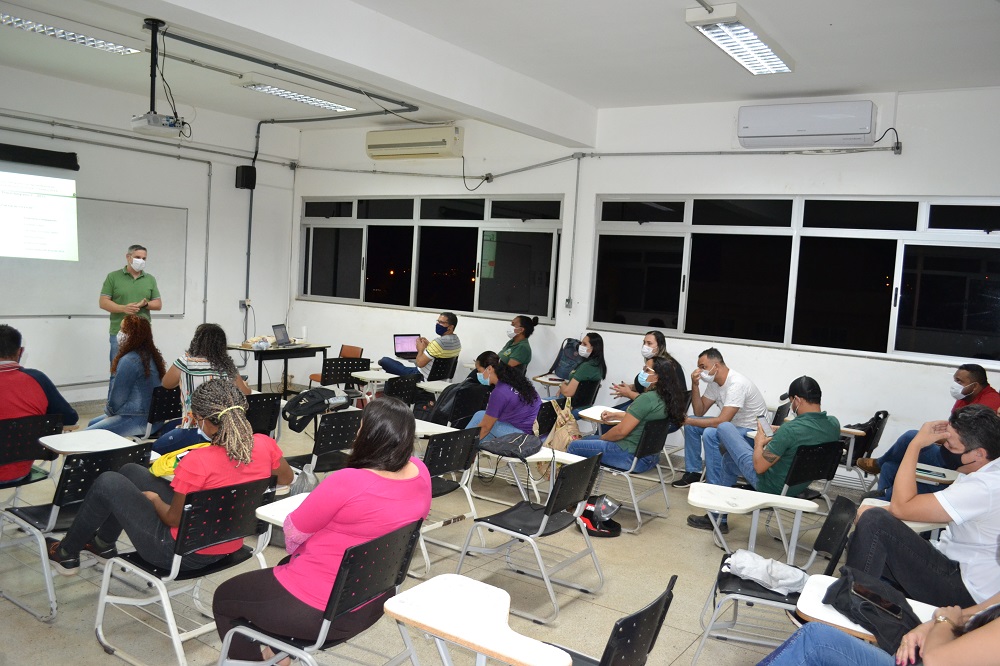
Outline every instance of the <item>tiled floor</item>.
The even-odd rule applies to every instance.
[[[687,527],[684,520],[693,510],[686,503],[686,490],[669,489],[670,515],[646,523],[638,535],[626,534],[610,539],[594,539],[605,576],[605,587],[596,594],[558,590],[561,608],[557,622],[543,626],[512,616],[510,622],[516,630],[545,641],[563,644],[599,657],[614,620],[645,605],[664,589],[671,575],[678,575],[675,596],[649,664],[691,664],[700,636],[699,615],[713,582],[722,551],[712,543],[711,534]],[[0,599],[0,621],[7,648],[0,652],[0,665],[28,662],[34,663],[86,665],[122,662],[105,653],[94,637],[95,608],[100,581],[99,567],[93,567],[74,577],[55,577],[60,614],[52,623],[41,623],[8,601]],[[468,558],[462,573],[498,586],[512,593],[512,605],[546,614],[547,597],[542,583],[507,571],[502,559]],[[370,630],[325,657],[326,663],[382,664],[403,647],[395,624],[385,617]],[[44,586],[36,556],[30,549],[6,548],[0,555],[0,587],[5,593],[26,592],[33,601],[45,603]],[[115,642],[153,664],[175,664],[168,641],[112,610],[108,620]],[[698,661],[715,666],[756,664],[769,650],[710,639]],[[214,632],[186,647],[189,664],[215,664],[220,642]],[[430,544],[432,575],[456,570],[457,553]],[[288,455],[311,451],[311,438],[285,430],[279,442]],[[730,544],[746,545],[749,517],[731,517]],[[458,523],[435,532],[435,538],[462,543],[469,523]],[[596,583],[597,579],[588,559],[573,565],[565,574]],[[474,485],[490,494],[515,499],[517,490],[498,480],[487,489],[479,480]],[[440,663],[431,641],[416,637],[420,658],[424,664]],[[44,481],[30,488],[27,497],[34,502],[45,501],[52,485]],[[777,556],[781,548],[762,532],[758,539],[758,552]],[[555,539],[571,548],[582,542],[579,535],[566,530]],[[501,510],[501,506],[477,499],[477,509],[482,515]],[[455,648],[452,652],[457,664],[472,664],[472,656]],[[437,500],[435,506],[462,506],[455,495]],[[271,565],[283,556],[283,551],[269,546],[266,557]],[[646,500],[651,508],[662,507],[662,495]],[[635,521],[624,510],[617,518],[627,526]],[[404,588],[420,582],[410,578]],[[90,412],[82,420],[99,408],[88,405]]]

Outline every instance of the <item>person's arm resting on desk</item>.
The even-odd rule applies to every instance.
[[[934,494],[917,494],[916,466],[920,452],[925,448],[933,445],[947,433],[948,421],[932,421],[924,424],[910,443],[898,469],[888,510],[892,515],[901,520],[947,523],[951,521],[951,517]]]
[[[621,421],[616,425],[601,436],[602,440],[607,441],[616,442],[621,440],[628,436],[641,421],[630,413],[626,412],[621,417]],[[621,414],[621,412],[616,412],[616,414]]]

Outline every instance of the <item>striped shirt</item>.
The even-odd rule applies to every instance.
[[[186,351],[184,356],[175,360],[173,365],[179,368],[182,373],[179,385],[183,412],[182,422],[179,428],[197,428],[191,408],[191,395],[197,387],[213,379],[227,379],[228,375],[212,367],[209,361],[205,358],[190,356]]]
[[[453,334],[447,334],[436,339],[429,343],[424,353],[431,359],[426,365],[419,369],[424,378],[427,379],[436,358],[451,358],[458,357],[461,351],[461,344],[457,335]]]

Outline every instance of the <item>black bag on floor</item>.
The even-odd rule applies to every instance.
[[[873,634],[880,648],[892,655],[896,652],[904,635],[918,625],[920,621],[911,608],[904,594],[884,581],[859,570],[845,566],[840,569],[842,576],[827,589],[823,602],[832,606],[841,613]]]
[[[330,389],[319,387],[304,391],[287,401],[282,411],[282,415],[288,423],[289,428],[296,432],[302,432],[305,428],[315,417],[328,411],[335,411],[348,407],[352,399],[349,391],[348,396],[342,396]]]

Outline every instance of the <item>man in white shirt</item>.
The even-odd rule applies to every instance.
[[[720,351],[713,347],[702,352],[692,375],[692,389],[691,404],[695,416],[686,418],[684,424],[685,448],[685,474],[672,487],[684,488],[699,480],[703,464],[702,447],[718,449],[719,439],[717,428],[721,423],[731,422],[743,436],[757,427],[756,417],[767,413],[766,403],[759,389],[745,376],[727,367]],[[715,403],[720,405],[720,414],[712,417],[704,416]],[[700,381],[707,383],[703,392],[700,387]],[[746,439],[752,447],[753,439]]]
[[[910,443],[897,472],[890,505],[886,508],[867,508],[860,513],[847,555],[847,565],[889,580],[911,598],[940,607],[956,605],[966,607],[981,602],[1000,591],[1000,567],[997,562],[1000,539],[1000,440],[1000,419],[994,411],[982,405],[971,405],[955,411],[947,421],[933,421],[924,424]],[[950,486],[934,494],[917,494],[916,467],[921,450],[943,439],[947,449],[961,458],[962,471],[967,473]],[[948,527],[936,544],[926,541],[904,524],[903,520],[948,523]]]

